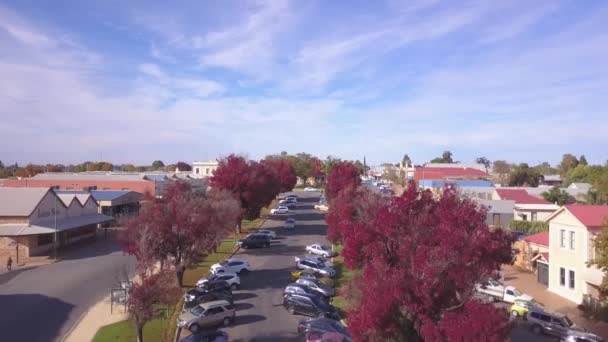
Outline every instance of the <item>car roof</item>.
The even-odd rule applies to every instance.
[[[207,309],[214,307],[221,306],[225,306],[231,304],[226,300],[216,300],[218,301],[213,301],[205,303],[199,304],[202,308]]]

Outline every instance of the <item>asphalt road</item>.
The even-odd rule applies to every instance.
[[[118,286],[118,281],[126,278],[125,272],[132,273],[135,264],[134,258],[124,255],[117,244],[109,241],[100,240],[94,243],[81,246],[65,254],[62,260],[53,264],[31,268],[22,269],[0,275],[0,341],[23,341],[36,342],[61,341],[69,330],[80,318],[87,309],[109,294],[109,288]]]
[[[319,193],[298,192],[299,200],[295,213],[297,225],[295,230],[287,231],[282,228],[285,219],[268,220],[262,228],[276,230],[278,238],[269,249],[261,249],[241,250],[233,258],[243,258],[249,260],[252,270],[249,274],[241,278],[241,289],[234,292],[237,315],[236,322],[222,329],[228,333],[231,341],[238,342],[253,341],[303,341],[296,333],[297,322],[306,317],[298,315],[292,316],[282,306],[284,286],[291,282],[290,272],[295,269],[294,256],[305,254],[305,246],[314,243],[321,243],[328,244],[326,237],[326,224],[322,213],[312,208],[318,200]],[[541,341],[554,341],[554,339],[534,335],[521,324],[516,324],[511,336],[513,342]]]

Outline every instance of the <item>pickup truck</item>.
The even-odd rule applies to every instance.
[[[506,286],[506,287],[499,282],[494,280],[489,280],[482,283],[476,285],[476,293],[487,296],[490,302],[497,301],[501,301],[509,303],[513,303],[517,299],[530,301],[534,299],[530,296],[522,293],[512,286]]]

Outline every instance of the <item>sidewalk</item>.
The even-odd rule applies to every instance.
[[[537,301],[544,305],[546,309],[567,315],[573,322],[582,327],[586,328],[593,333],[608,339],[608,323],[600,321],[593,321],[585,318],[582,311],[577,308],[577,304],[562,297],[550,291],[541,285],[537,283],[535,274],[521,271],[515,267],[509,265],[502,268],[504,285],[510,285],[515,287],[521,291],[532,296]]]

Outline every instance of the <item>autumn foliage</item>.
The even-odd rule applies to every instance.
[[[287,186],[289,183],[282,183],[277,172],[270,163],[252,161],[236,155],[231,155],[219,161],[219,164],[210,180],[211,187],[224,190],[232,194],[241,204],[243,217],[250,220],[258,218],[261,212],[261,209],[271,204],[272,200],[280,193],[282,186]]]
[[[187,183],[175,182],[166,189],[161,199],[151,199],[144,206],[139,215],[127,222],[125,236],[123,237],[124,249],[127,253],[136,256],[140,272],[150,269],[156,262],[171,262],[175,269],[179,285],[181,285],[184,270],[193,263],[201,260],[232,231],[237,223],[239,212],[239,205],[230,194],[217,189],[212,189],[204,193],[194,193]]]
[[[279,192],[287,192],[293,190],[297,182],[297,178],[294,169],[292,165],[287,159],[284,158],[278,159],[266,159],[261,161],[261,164],[269,170],[274,173],[279,183]]]
[[[348,314],[349,328],[356,341],[399,341],[412,340],[412,336],[418,336],[427,341],[501,341],[507,339],[509,328],[508,318],[503,310],[473,301],[474,285],[497,271],[501,264],[511,261],[511,239],[503,230],[490,231],[485,223],[485,215],[472,201],[460,199],[454,190],[446,189],[442,197],[435,199],[429,191],[420,192],[410,185],[401,197],[382,198],[364,188],[345,190],[334,199],[327,218],[330,239],[343,243],[343,258],[349,267],[361,270],[360,280],[349,284],[347,296],[352,299]]]
[[[356,187],[361,184],[361,180],[359,170],[354,163],[347,161],[341,161],[334,165],[327,177],[325,190],[327,197],[330,202],[337,196],[339,192],[352,187]]]

